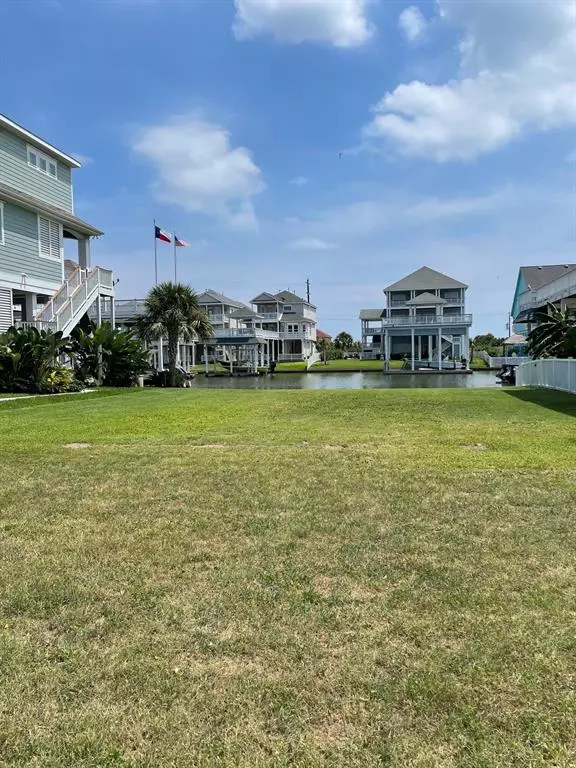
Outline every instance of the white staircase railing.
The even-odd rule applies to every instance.
[[[49,302],[35,315],[35,324],[45,325],[62,332],[67,336],[94,302],[99,295],[113,296],[113,274],[111,270],[96,267],[89,271],[79,268],[72,272]]]

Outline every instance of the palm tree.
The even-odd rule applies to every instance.
[[[558,308],[552,304],[548,304],[547,309],[537,314],[538,324],[529,334],[527,338],[528,346],[528,353],[534,358],[551,356],[561,358],[576,356],[576,318],[570,315],[564,310]]]
[[[140,322],[140,329],[146,339],[158,339],[165,336],[168,342],[168,361],[170,386],[176,386],[176,370],[179,339],[190,341],[195,338],[202,340],[210,339],[214,331],[207,316],[199,307],[197,294],[190,286],[180,283],[164,282],[152,287],[145,300],[145,312]]]

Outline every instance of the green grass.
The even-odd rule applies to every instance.
[[[2,546],[0,601],[0,766],[46,768],[142,767],[415,768],[567,768],[576,764],[574,672],[575,663],[576,398],[545,391],[419,390],[275,391],[148,390],[0,403],[0,539]]]

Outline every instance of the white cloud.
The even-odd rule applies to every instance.
[[[576,90],[574,80],[576,33],[576,8],[571,0],[549,0],[545,2],[520,2],[513,0],[490,2],[483,0],[438,0],[439,14],[444,23],[455,25],[463,32],[460,41],[461,69],[460,78],[441,85],[430,85],[420,81],[403,84],[387,94],[374,109],[375,117],[365,129],[366,137],[389,140],[403,154],[427,157],[440,161],[455,159],[467,160],[486,152],[495,150],[528,131],[544,131],[576,123]]]
[[[371,37],[374,31],[365,14],[368,0],[235,0],[236,16],[233,27],[235,35],[239,40],[251,39],[263,35],[272,36],[277,42],[296,44],[307,42],[327,43],[339,48],[350,48],[362,45]]]
[[[399,16],[398,23],[401,30],[405,36],[410,41],[415,41],[421,38],[424,34],[426,30],[427,24],[426,20],[417,6],[410,6],[402,11]]]
[[[304,250],[319,251],[332,250],[336,248],[336,244],[314,237],[305,237],[290,243],[290,248],[297,250]]]
[[[289,182],[297,186],[303,186],[307,184],[308,183],[308,179],[306,177],[302,176],[297,176],[299,177],[294,178]]]
[[[254,163],[250,151],[244,147],[232,148],[230,134],[221,126],[203,121],[192,115],[177,118],[143,129],[133,145],[134,150],[148,159],[156,169],[157,177],[151,188],[157,200],[178,205],[187,210],[215,216],[231,227],[237,229],[256,229],[257,223],[252,198],[265,188],[259,167]]]

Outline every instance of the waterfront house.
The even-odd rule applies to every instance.
[[[101,297],[112,297],[114,292],[112,271],[91,266],[90,247],[92,239],[103,234],[99,229],[77,217],[74,212],[73,173],[81,166],[77,160],[0,113],[0,332],[14,324],[61,330],[66,336],[92,305],[100,306]],[[76,259],[65,264],[64,245],[65,240],[76,242]]]
[[[363,309],[360,313],[362,341],[362,358],[367,359],[382,359],[386,368],[390,359],[406,359],[413,370],[424,367],[441,368],[453,367],[453,360],[465,359],[468,363],[469,351],[469,332],[472,322],[472,315],[466,312],[466,297],[467,285],[451,277],[425,266],[384,288],[385,305],[383,309]]]
[[[564,264],[560,265],[526,266],[520,267],[517,279],[511,310],[513,325],[512,331],[517,334],[526,335],[537,322],[538,313],[544,311],[549,303],[553,304],[564,310],[570,310],[576,312],[576,264]]]
[[[288,290],[284,290],[277,293],[262,293],[253,298],[251,302],[261,324],[262,329],[279,334],[278,361],[295,361],[307,359],[315,352],[315,344],[317,336],[317,307],[307,299],[300,297]]]

